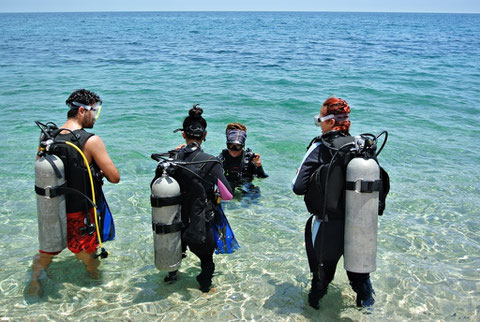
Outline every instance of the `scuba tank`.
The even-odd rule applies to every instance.
[[[155,264],[156,268],[160,270],[171,272],[179,269],[181,264],[182,256],[181,230],[183,226],[181,219],[181,196],[180,187],[177,181],[168,174],[167,170],[170,164],[167,162],[160,162],[157,168],[157,175],[159,175],[151,184],[152,227],[154,244]],[[152,158],[158,161],[152,154]]]
[[[377,237],[379,206],[379,197],[382,186],[382,181],[380,177],[380,167],[377,162],[376,157],[380,152],[376,153],[376,144],[378,136],[367,134],[363,134],[355,138],[355,146],[351,151],[354,156],[348,164],[346,170],[345,213],[344,256],[344,268],[348,271],[359,273],[369,273],[375,271],[376,267]]]
[[[38,233],[39,245],[39,249],[45,252],[54,253],[59,252],[67,247],[66,203],[64,194],[59,191],[59,188],[66,186],[64,165],[63,161],[52,153],[50,149],[53,140],[41,141],[41,150],[39,154],[39,158],[35,163],[35,185],[39,234]]]

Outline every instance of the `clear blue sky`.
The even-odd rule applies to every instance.
[[[178,0],[174,1],[162,0],[0,0],[0,12],[54,12],[77,11],[356,11],[379,12],[432,12],[463,13],[480,13],[480,0],[288,0]]]

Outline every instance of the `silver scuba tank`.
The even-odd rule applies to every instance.
[[[348,271],[359,273],[369,273],[375,271],[376,267],[377,238],[378,220],[379,192],[381,184],[380,177],[380,169],[375,159],[371,158],[355,157],[347,164],[346,175],[347,187],[345,201],[345,223],[344,246],[344,268]]]
[[[181,265],[182,256],[181,235],[182,224],[181,219],[181,195],[179,183],[167,174],[165,172],[153,182],[151,189],[152,221],[155,261],[155,265],[157,269],[170,272],[179,269]]]
[[[38,224],[39,232],[38,236],[39,240],[39,250],[46,252],[57,252],[61,251],[67,247],[66,203],[64,194],[55,194],[56,188],[65,184],[65,174],[63,161],[58,157],[52,154],[44,154],[35,162],[35,183]]]

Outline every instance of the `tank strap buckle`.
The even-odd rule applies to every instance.
[[[180,231],[183,227],[183,223],[181,221],[176,223],[168,225],[169,224],[152,223],[152,230],[157,234],[165,234],[172,233]]]
[[[44,193],[45,197],[50,198],[54,197],[52,196],[52,192],[56,194],[56,189],[51,187],[52,186],[48,186],[44,188]]]
[[[175,196],[173,197],[159,197],[155,196],[152,194],[150,200],[151,198],[151,206],[154,207],[162,207],[166,206],[177,205],[181,203],[182,201],[182,195]]]
[[[35,191],[38,195],[43,196],[50,199],[66,193],[65,192],[66,182],[61,185],[57,186],[48,186],[44,188],[39,187],[35,185]]]
[[[380,191],[382,186],[382,182],[381,180],[369,181],[360,180],[356,181],[347,181],[346,184],[346,190],[351,190],[355,191],[359,193],[371,193],[376,191]]]

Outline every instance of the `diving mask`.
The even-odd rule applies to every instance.
[[[95,120],[98,120],[101,110],[102,107],[103,106],[98,104],[94,106],[91,106],[80,103],[73,101],[71,104],[75,106],[70,106],[70,108],[84,107],[87,111],[92,111],[94,115]]]
[[[241,151],[243,149],[243,145],[232,143],[227,143],[227,148],[232,151]]]
[[[320,124],[330,119],[334,119],[337,121],[348,121],[349,117],[348,114],[339,114],[333,115],[335,114],[330,114],[325,116],[321,116],[321,114],[317,114],[319,115],[314,116],[314,121],[316,126],[319,127],[322,125]]]

